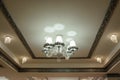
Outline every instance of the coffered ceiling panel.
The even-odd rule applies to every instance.
[[[77,57],[87,57],[89,53],[89,51],[91,47],[97,33],[103,20],[107,9],[109,4],[109,0],[104,1],[100,0],[93,0],[94,2],[93,4],[91,1],[83,0],[85,1],[78,0],[72,1],[74,0],[63,0],[65,1],[54,0],[50,1],[48,0],[42,1],[44,0],[30,1],[27,0],[23,1],[15,0],[11,1],[5,0],[7,1],[4,1],[9,12],[11,16],[15,22],[18,28],[21,32],[32,50],[34,55],[38,57],[40,57],[44,56],[42,52],[43,46],[45,42],[45,38],[49,36],[54,38],[52,39],[55,40],[56,35],[60,34],[64,36],[62,37],[68,46],[67,42],[70,38],[74,39],[78,45],[77,46],[79,47],[79,51],[74,55],[72,56]],[[73,33],[73,35],[69,35],[72,33]],[[21,5],[22,3],[22,7]],[[58,30],[57,28],[58,26]]]
[[[119,62],[120,48],[120,41],[119,43],[120,37],[120,22],[119,24],[120,18],[120,5],[119,0],[35,0],[21,0],[0,0],[0,52],[1,60],[16,69],[17,71],[22,72],[77,72],[105,72],[109,71],[118,60]],[[74,39],[79,49],[76,52],[69,60],[65,60],[63,57],[59,59],[58,60],[56,56],[50,57],[46,57],[42,50],[43,50],[43,46],[45,43],[47,37],[53,37],[53,41],[54,43],[57,35],[62,35],[64,40],[63,40],[66,46],[67,46],[70,40]],[[117,42],[112,41],[111,38],[112,34],[117,36]],[[10,38],[10,43],[6,43],[5,41],[5,37]]]

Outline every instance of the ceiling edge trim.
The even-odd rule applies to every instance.
[[[115,56],[113,60],[106,66],[108,67],[102,68],[24,68],[20,67],[17,63],[12,60],[7,56],[5,55],[6,53],[0,49],[0,58],[3,60],[10,66],[14,69],[19,72],[106,72],[114,66],[114,64],[116,64],[119,59],[120,61],[120,49],[118,52],[119,54]]]
[[[11,58],[5,55],[7,53],[5,52],[1,49],[0,50],[0,58],[12,68],[17,71],[20,72],[105,72],[104,68],[23,68],[19,66],[16,62],[10,59]]]
[[[108,8],[105,15],[101,25],[100,26],[100,27],[94,41],[92,46],[89,52],[88,58],[89,57],[90,57],[90,59],[95,50],[104,32],[106,28],[108,23],[109,23],[111,17],[116,7],[119,0],[111,0],[109,4]]]
[[[106,75],[108,78],[113,77],[120,77],[120,73],[113,73],[111,74],[112,73]]]
[[[62,72],[104,72],[106,71],[102,68],[22,68],[18,71],[21,72],[59,72],[57,73]]]
[[[0,47],[0,58],[5,62],[11,67],[15,70],[18,71],[20,68],[18,64],[9,58],[7,58],[9,57],[4,54],[6,54]]]
[[[120,61],[120,48],[115,54],[117,55],[114,55],[112,59],[108,64],[108,65],[105,66],[105,71],[109,71],[112,67],[114,67],[115,64],[119,61]]]

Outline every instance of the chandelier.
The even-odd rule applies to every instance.
[[[61,59],[61,57],[63,57],[67,60],[69,60],[70,57],[74,54],[77,49],[78,51],[78,46],[77,48],[76,44],[74,40],[72,40],[68,43],[70,44],[66,46],[64,42],[63,41],[62,35],[58,35],[57,37],[56,35],[56,40],[54,44],[51,37],[48,37],[46,40],[46,42],[43,47],[45,48],[43,48],[43,52],[46,56],[47,57],[52,57],[56,56],[58,58],[56,59]]]

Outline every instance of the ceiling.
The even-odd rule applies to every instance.
[[[29,72],[25,75],[27,75],[28,80],[39,80],[38,78],[42,76],[44,77],[48,76],[49,80],[55,80],[56,76],[58,76],[57,79],[60,77],[65,79],[67,75],[68,76],[72,76],[71,80],[73,79],[76,80],[85,78],[81,77],[77,77],[81,75],[86,77],[95,75],[100,77],[106,74],[116,73],[120,73],[120,68],[119,70],[120,62],[120,41],[119,43],[120,37],[120,0],[35,0],[0,0],[0,68],[1,72],[0,75],[2,76],[3,73],[10,77],[12,75],[18,74],[19,76],[23,76],[26,74],[21,72]],[[64,42],[67,46],[70,40],[74,39],[79,49],[73,54],[69,60],[66,60],[62,57],[60,62],[58,62],[56,57],[46,57],[44,53],[42,52],[46,37],[52,37],[54,42],[57,35],[63,35]],[[117,43],[111,42],[110,38],[113,34],[117,35]],[[4,41],[7,36],[11,37],[11,43],[7,44]],[[27,58],[27,62],[26,60],[23,64],[22,62],[23,57]],[[97,62],[96,58],[101,58],[101,62]],[[37,79],[30,79],[35,78],[34,75],[38,75],[37,76]],[[41,76],[38,76],[40,72]]]

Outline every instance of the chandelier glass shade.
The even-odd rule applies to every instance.
[[[52,57],[56,56],[58,60],[59,59],[62,57],[63,57],[67,60],[74,54],[77,49],[78,51],[78,47],[76,45],[75,41],[73,40],[72,39],[67,47],[63,41],[63,39],[61,35],[57,35],[59,36],[56,36],[56,40],[54,44],[51,37],[48,37],[46,40],[46,42],[43,47],[44,47],[43,50],[44,54],[48,57]]]

